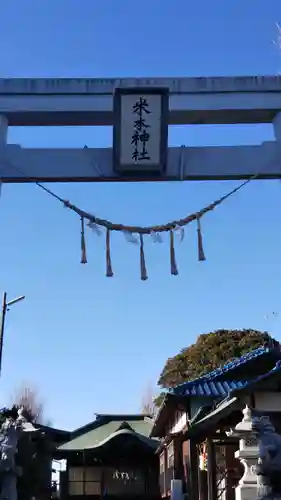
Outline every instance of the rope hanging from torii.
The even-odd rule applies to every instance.
[[[101,235],[105,228],[106,254],[106,277],[113,277],[110,240],[111,232],[116,231],[122,232],[129,242],[139,245],[140,251],[140,276],[142,280],[147,280],[148,276],[146,266],[144,248],[144,236],[150,236],[155,243],[162,243],[161,232],[169,233],[170,251],[170,269],[171,275],[179,275],[178,271],[175,254],[174,233],[180,233],[180,242],[184,237],[184,227],[196,220],[197,228],[198,261],[205,261],[206,259],[203,247],[203,240],[201,228],[201,218],[207,213],[213,210],[231,196],[236,193],[251,181],[258,178],[260,174],[260,171],[215,201],[198,211],[188,215],[183,218],[165,223],[160,225],[146,226],[133,226],[114,223],[108,220],[99,218],[77,207],[69,201],[62,198],[39,182],[34,182],[37,186],[59,201],[65,206],[80,216],[81,224],[81,264],[87,264],[87,257],[85,233],[85,220],[87,226],[93,230],[97,235]],[[22,174],[28,177],[23,170],[15,166],[9,165]],[[0,177],[0,188],[2,184]]]
[[[85,224],[100,236],[105,228],[106,252],[106,277],[114,277],[112,265],[110,241],[111,239],[111,232],[116,231],[123,232],[128,241],[139,245],[140,251],[140,276],[142,280],[147,280],[148,276],[146,266],[144,248],[144,236],[150,236],[156,244],[162,242],[160,233],[164,232],[169,233],[170,251],[170,271],[172,275],[178,275],[178,271],[175,254],[174,233],[180,232],[180,240],[182,241],[184,237],[184,227],[196,220],[197,228],[198,261],[206,261],[203,245],[203,241],[201,227],[201,218],[207,213],[213,210],[231,196],[241,189],[251,181],[260,175],[256,174],[223,196],[197,212],[190,214],[183,218],[165,223],[161,225],[145,226],[132,226],[114,223],[108,220],[102,219],[80,209],[68,201],[63,199],[41,184],[35,183],[41,188],[61,202],[65,206],[80,216],[81,224],[81,264],[87,264],[87,257],[85,231]]]

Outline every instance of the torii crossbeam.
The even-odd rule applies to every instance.
[[[212,180],[249,178],[258,173],[260,178],[281,178],[281,77],[277,76],[265,77],[168,78],[82,79],[0,79],[0,177],[2,182],[111,181],[172,180]],[[237,124],[242,123],[273,123],[276,141],[264,142],[257,146],[196,147],[168,148],[164,166],[165,126],[179,124]],[[115,126],[114,136],[119,144],[113,148],[49,149],[23,148],[19,145],[7,144],[8,126],[64,126],[68,125]],[[128,161],[133,146],[132,129],[142,122],[136,121],[132,111],[136,106],[135,101],[146,97],[150,108],[148,122],[136,133],[138,145],[148,144],[147,158],[140,158],[136,162]],[[121,89],[121,97],[117,108],[115,93]],[[141,141],[145,130],[149,131],[146,143]],[[119,167],[116,166],[116,154],[119,155]]]

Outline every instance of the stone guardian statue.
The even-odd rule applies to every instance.
[[[23,431],[28,430],[26,431],[36,430],[25,418],[23,415],[23,409],[14,409],[10,410],[4,410],[7,416],[0,429],[0,500],[17,500],[17,477],[19,474],[19,469],[16,465],[15,457],[18,450],[18,441]]]
[[[258,440],[259,452],[259,460],[256,472],[259,479],[258,492],[258,496],[265,499],[281,498],[281,437],[276,431],[269,418],[264,416],[260,417],[253,417],[252,430]]]

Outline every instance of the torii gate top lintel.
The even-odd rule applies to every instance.
[[[0,176],[3,182],[54,181],[84,181],[222,179],[247,178],[258,172],[265,178],[281,177],[280,153],[281,135],[280,113],[281,105],[281,76],[246,76],[242,77],[161,78],[72,79],[0,79]],[[274,124],[276,142],[269,142],[256,146],[185,148],[167,148],[168,124],[195,124],[266,123]],[[113,149],[24,149],[17,145],[7,144],[7,126],[49,126],[77,125],[114,125]],[[144,109],[144,101],[148,107]]]
[[[251,104],[255,104],[260,93],[267,95],[267,101],[271,93],[281,93],[281,76],[256,76],[254,77],[213,77],[191,78],[142,78],[88,79],[0,79],[0,112],[4,111],[9,118],[9,124],[13,126],[24,125],[113,125],[113,94],[117,88],[148,88],[163,87],[168,89],[170,98],[169,119],[169,124],[195,123],[190,117],[193,112],[204,111],[204,123],[240,123],[267,122],[271,121],[274,115],[266,110],[270,106],[263,106],[263,113],[252,113],[258,110],[251,109]],[[221,98],[220,93],[224,97],[223,101],[228,101],[229,107],[228,112],[216,118],[215,113],[219,111]],[[248,95],[248,106],[234,102],[245,93]],[[235,114],[234,110],[249,111],[244,116]],[[74,114],[63,120],[62,114],[68,112]],[[194,103],[192,107],[188,106],[190,100]],[[4,98],[7,106],[2,105]],[[182,103],[179,108],[178,102]]]

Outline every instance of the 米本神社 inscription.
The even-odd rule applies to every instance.
[[[131,142],[133,146],[132,159],[136,162],[141,161],[150,160],[149,151],[148,153],[147,147],[150,137],[149,130],[151,126],[147,121],[147,115],[151,114],[151,111],[149,109],[149,104],[146,98],[140,97],[136,103],[133,106],[132,112],[136,115],[133,125],[133,133]]]
[[[115,114],[113,150],[115,169],[123,172],[130,171],[148,171],[163,172],[166,167],[167,146],[168,132],[168,90],[164,88],[146,89],[133,88],[135,89],[126,88],[116,90],[114,105]]]

